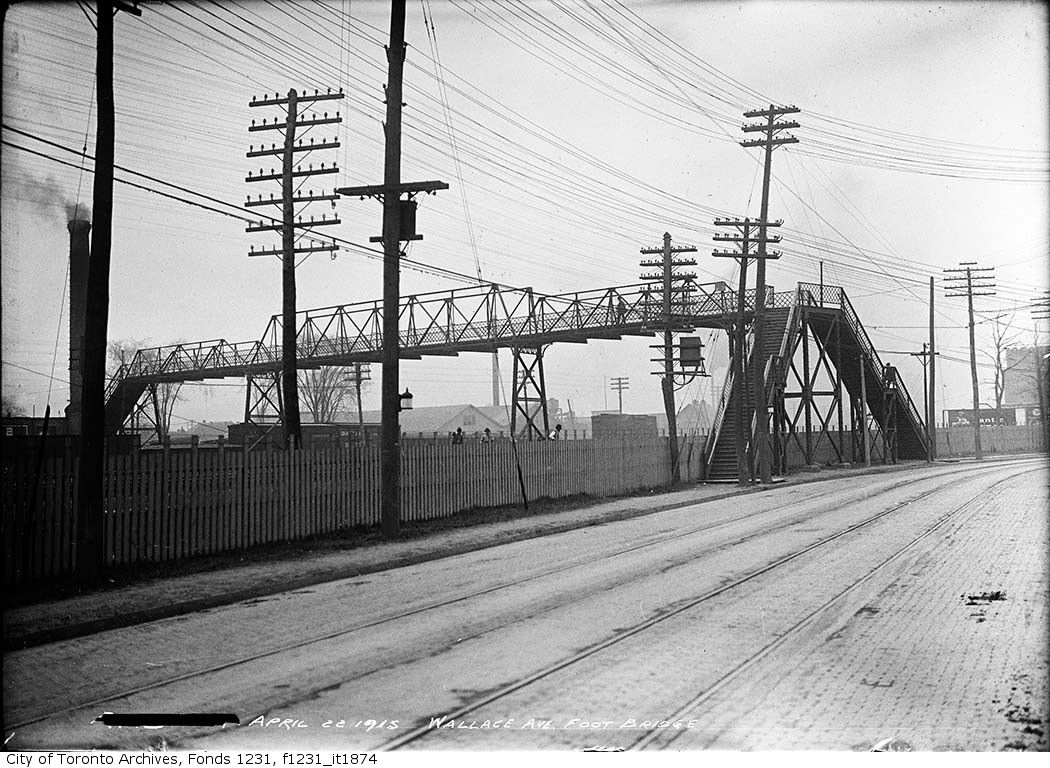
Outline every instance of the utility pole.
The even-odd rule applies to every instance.
[[[374,197],[383,204],[382,236],[369,238],[371,242],[382,242],[384,252],[383,303],[383,332],[381,400],[381,524],[384,537],[395,538],[400,530],[400,436],[399,417],[402,396],[399,392],[399,360],[400,342],[398,330],[400,304],[399,263],[402,256],[401,241],[423,240],[415,230],[416,201],[412,197],[421,192],[431,193],[448,188],[448,183],[429,181],[402,184],[400,180],[403,76],[406,47],[404,37],[406,0],[392,0],[389,44],[387,48],[388,80],[386,91],[385,150],[384,184],[336,189],[337,193],[345,196]]]
[[[662,317],[664,328],[664,344],[653,347],[663,349],[663,357],[651,360],[663,363],[663,370],[659,372],[665,412],[667,419],[672,483],[677,484],[680,480],[676,415],[674,396],[674,347],[673,296],[675,284],[695,279],[695,273],[674,272],[679,267],[696,265],[695,259],[675,259],[675,254],[697,252],[695,246],[671,246],[671,234],[664,232],[662,247],[641,249],[640,253],[644,255],[661,255],[660,260],[642,260],[639,265],[645,268],[660,268],[659,273],[643,273],[640,278],[647,281],[658,281],[662,283]],[[686,296],[683,289],[681,295]]]
[[[1041,295],[1036,297],[1030,306],[1031,315],[1035,323],[1033,342],[1033,354],[1035,366],[1041,426],[1043,437],[1043,451],[1050,451],[1050,417],[1047,413],[1047,400],[1046,379],[1048,363],[1047,357],[1040,353],[1038,326],[1039,321],[1050,320],[1050,291],[1046,291]]]
[[[618,393],[618,412],[621,416],[623,414],[622,401],[622,392],[627,389],[629,389],[629,377],[615,377],[610,380],[610,389]]]
[[[1033,350],[1040,415],[1040,426],[1043,436],[1043,451],[1050,451],[1050,418],[1048,418],[1046,397],[1044,372],[1047,362],[1039,353],[1038,334],[1036,334],[1035,343]]]
[[[737,382],[739,397],[736,412],[736,448],[739,485],[743,486],[753,479],[755,458],[753,449],[745,452],[745,414],[749,384],[745,369],[747,360],[745,319],[746,299],[746,276],[749,256],[759,258],[750,252],[751,245],[764,236],[755,233],[758,222],[746,218],[742,220],[734,219],[715,219],[715,226],[733,227],[738,231],[734,234],[714,234],[713,241],[739,244],[740,251],[714,250],[712,256],[738,259],[740,266],[740,274],[737,301],[737,316],[734,339],[734,375]],[[780,252],[766,252],[763,258],[779,258]],[[780,242],[780,237],[776,235],[767,238],[767,242]],[[777,221],[766,226],[780,226],[782,222]]]
[[[337,248],[334,243],[322,244],[312,241],[310,247],[297,247],[297,243],[315,227],[340,224],[337,214],[329,218],[324,213],[318,221],[313,215],[305,222],[300,213],[312,203],[330,201],[334,208],[336,193],[304,194],[301,189],[307,178],[317,175],[338,173],[336,164],[303,167],[303,163],[312,152],[339,148],[337,137],[317,142],[311,137],[308,143],[296,136],[299,129],[306,129],[306,133],[317,126],[341,123],[340,114],[304,117],[300,111],[322,101],[344,99],[344,93],[300,94],[293,87],[286,96],[264,94],[262,99],[253,98],[248,107],[276,107],[285,109],[284,120],[252,122],[249,132],[272,131],[283,132],[283,145],[251,146],[245,157],[251,158],[276,156],[282,158],[281,173],[259,171],[258,175],[248,174],[246,182],[280,181],[282,191],[281,198],[263,199],[261,195],[254,201],[249,197],[246,207],[277,205],[282,209],[281,223],[261,221],[248,225],[245,232],[279,231],[282,236],[282,247],[257,251],[252,247],[249,256],[278,255],[282,262],[282,360],[281,386],[283,410],[282,417],[286,446],[293,450],[302,446],[298,389],[295,260],[298,255],[321,251],[334,252]],[[296,235],[298,229],[306,230],[305,234]]]
[[[820,288],[818,300],[820,307],[823,307],[824,268],[824,261],[820,259],[819,266],[819,288]]]
[[[800,127],[795,121],[775,122],[779,116],[801,112],[797,106],[780,107],[770,104],[769,108],[744,112],[744,118],[765,118],[765,123],[743,125],[744,133],[761,132],[764,138],[740,142],[744,148],[763,147],[765,152],[762,195],[759,221],[760,235],[757,254],[758,260],[756,279],[756,301],[754,323],[755,350],[762,350],[763,315],[765,306],[765,283],[766,229],[768,225],[768,209],[772,154],[774,147],[798,142],[798,138],[789,135],[777,136],[781,130]],[[756,462],[761,481],[767,485],[773,481],[769,453],[769,431],[764,374],[765,362],[759,353],[753,356],[755,363],[755,407],[757,419],[756,440]]]
[[[866,468],[870,466],[870,443],[868,430],[866,374],[867,356],[862,352],[860,359],[861,399],[861,428],[863,443],[863,455]]]
[[[983,289],[994,289],[994,275],[987,274],[994,272],[994,268],[978,268],[975,262],[960,262],[960,269],[947,269],[943,271],[954,276],[945,278],[947,297],[957,297],[966,296],[967,300],[973,408],[972,420],[974,431],[975,453],[978,462],[983,458],[980,429],[980,408],[975,345],[973,296],[982,296],[995,295],[995,291]],[[981,289],[981,292],[974,293],[975,289]]]
[[[923,395],[924,416],[928,438],[928,461],[932,461],[933,457],[932,452],[932,439],[930,436],[932,433],[932,412],[930,408],[930,388],[928,384],[927,369],[933,362],[933,357],[928,348],[928,343],[924,341],[922,351],[909,353],[911,356],[920,358],[921,363],[923,367],[924,383]]]
[[[354,372],[353,376],[355,389],[359,428],[359,435],[363,445],[365,441],[365,433],[362,403],[362,383],[366,380],[370,380],[370,364],[354,363],[353,366]]]
[[[97,8],[96,90],[97,108],[95,175],[93,190],[94,219],[86,287],[81,397],[81,428],[77,490],[78,516],[76,530],[75,573],[86,581],[96,577],[104,563],[104,542],[102,537],[105,458],[105,367],[108,330],[109,282],[111,260],[115,118],[113,77],[114,17],[119,10],[141,16],[138,7],[117,0],[98,0]]]
[[[492,378],[491,387],[491,396],[492,406],[496,407],[500,405],[499,370],[499,359],[498,350],[493,350],[491,354],[491,374]]]
[[[928,449],[931,460],[935,460],[937,456],[936,421],[936,356],[934,307],[935,297],[935,282],[934,277],[930,275],[929,282],[929,341],[930,367],[928,421],[929,445]]]

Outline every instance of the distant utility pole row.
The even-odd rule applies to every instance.
[[[980,461],[983,457],[980,436],[980,408],[975,343],[973,297],[978,296],[988,296],[995,295],[994,286],[994,268],[978,268],[975,262],[960,262],[958,269],[947,269],[943,271],[951,276],[944,278],[947,297],[967,297],[967,302],[973,406],[973,424],[976,459]]]
[[[618,413],[622,415],[623,411],[622,402],[622,391],[629,389],[629,377],[614,377],[610,379],[610,389],[617,392],[618,396]]]
[[[312,152],[339,148],[339,138],[304,141],[299,131],[304,128],[306,133],[317,126],[339,124],[341,119],[340,113],[304,116],[302,112],[319,102],[344,99],[343,92],[306,95],[300,95],[293,87],[285,97],[264,95],[262,99],[252,98],[249,107],[276,107],[284,110],[284,119],[253,121],[248,130],[252,132],[276,131],[283,134],[282,146],[251,146],[246,156],[250,158],[281,157],[281,172],[259,170],[258,175],[248,172],[247,183],[277,181],[281,184],[281,196],[248,200],[246,207],[275,205],[281,207],[282,219],[280,223],[261,221],[247,226],[246,232],[279,231],[282,235],[281,249],[250,250],[250,256],[279,256],[282,261],[282,362],[281,387],[283,398],[282,418],[286,444],[292,450],[302,445],[297,376],[295,258],[301,254],[337,250],[335,245],[312,242],[310,246],[298,246],[297,230],[311,230],[316,226],[340,224],[337,214],[304,221],[297,213],[314,202],[331,201],[333,207],[336,193],[302,194],[302,186],[310,177],[338,173],[336,164],[301,167]]]

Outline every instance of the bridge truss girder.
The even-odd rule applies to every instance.
[[[550,431],[543,365],[543,356],[544,346],[534,347],[517,347],[513,349],[513,379],[514,383],[511,408],[511,434],[525,439],[545,439]],[[522,426],[518,428],[519,420]]]
[[[556,295],[539,294],[532,290],[493,285],[403,297],[399,311],[400,357],[413,360],[427,355],[457,355],[463,352],[487,352],[507,348],[534,348],[557,342],[582,343],[592,339],[619,339],[626,335],[651,336],[671,324],[674,328],[720,327],[724,317],[736,314],[736,295],[721,283],[691,284],[669,318],[664,313],[659,295],[646,283]],[[120,396],[124,390],[151,382],[198,380],[268,375],[280,370],[282,318],[274,315],[259,341],[233,343],[220,339],[139,350],[129,364],[122,366],[107,391],[107,428],[115,431],[131,411],[130,398]],[[297,312],[297,363],[304,368],[380,361],[382,352],[382,303],[373,301]],[[753,310],[753,290],[745,296],[745,312]]]
[[[775,425],[774,468],[781,473],[787,473],[787,455],[790,447],[797,449],[806,465],[815,464],[821,446],[828,445],[837,464],[864,462],[864,445],[867,440],[870,461],[874,463],[896,463],[898,459],[897,430],[897,398],[894,393],[892,365],[880,382],[871,377],[867,383],[868,407],[864,409],[859,392],[852,393],[831,355],[832,348],[842,349],[844,318],[840,312],[826,312],[822,329],[809,321],[814,310],[802,305],[791,347],[782,364],[781,380],[774,388],[773,421]],[[878,399],[878,413],[871,406],[872,399]]]
[[[277,429],[284,431],[285,419],[281,384],[282,376],[279,370],[260,374],[246,376],[244,427],[244,447],[246,451],[250,450]],[[283,434],[284,439],[287,443],[287,434]]]

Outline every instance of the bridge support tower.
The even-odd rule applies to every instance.
[[[544,346],[521,348],[513,348],[513,373],[514,385],[512,397],[511,420],[511,432],[513,436],[528,439],[546,439],[550,430],[543,366],[543,356]]]

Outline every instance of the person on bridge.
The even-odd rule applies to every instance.
[[[479,441],[482,443],[489,443],[493,442],[493,437],[490,428],[486,427],[482,436]]]
[[[562,426],[560,423],[555,425],[555,429],[550,432],[548,439],[553,440],[557,440],[561,438],[562,432]]]
[[[462,427],[460,427],[452,434],[451,439],[452,444],[463,444],[464,440],[464,435]]]
[[[622,325],[626,320],[628,308],[626,303],[622,297],[619,297],[617,304],[617,322]]]

